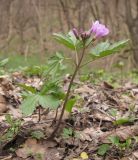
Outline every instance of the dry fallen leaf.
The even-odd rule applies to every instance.
[[[109,142],[108,137],[111,136],[116,136],[120,138],[120,140],[124,141],[125,140],[129,138],[130,137],[137,136],[138,134],[138,125],[133,125],[135,126],[129,126],[121,127],[113,131],[105,132],[104,131],[104,135],[103,133],[100,138],[103,143],[108,143]]]
[[[46,149],[42,145],[38,143],[36,139],[30,139],[26,140],[26,141],[23,147],[24,148],[19,148],[16,152],[17,156],[21,158],[26,158],[30,156],[31,155],[35,157],[35,156],[40,155],[42,158],[42,160],[45,160],[45,151]]]
[[[40,158],[41,156],[41,160],[60,160],[62,158],[56,148],[51,148],[51,143],[49,142],[45,143],[47,144],[42,144],[35,139],[29,138],[31,139],[26,140],[25,143],[22,148],[17,149],[16,151],[16,155],[21,158],[25,158],[24,159],[30,156],[33,156],[34,160],[37,160],[38,155]]]
[[[0,96],[0,113],[2,113],[6,112],[8,108],[7,107],[6,101],[4,97],[1,95]]]
[[[93,116],[95,119],[99,119],[99,120],[112,122],[113,121],[113,117],[112,119],[110,115],[109,116],[106,114],[101,113],[97,111],[96,110],[93,114]]]
[[[81,141],[94,141],[92,140],[97,141],[100,136],[100,134],[101,136],[103,132],[98,128],[87,128],[82,131],[78,132],[78,136]]]
[[[86,85],[83,85],[83,86],[77,89],[76,88],[74,92],[77,93],[90,93],[88,94],[93,95],[95,92],[95,90],[91,88]]]
[[[138,150],[132,153],[136,159],[137,157],[138,159]]]
[[[21,110],[18,108],[14,108],[13,106],[9,105],[8,104],[9,113],[13,115],[15,119],[16,118],[21,118],[22,116]]]

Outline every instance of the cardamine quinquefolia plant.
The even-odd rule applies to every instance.
[[[109,43],[109,41],[106,41],[98,43],[97,44],[96,46],[93,46],[94,43],[92,42],[97,41],[103,37],[107,36],[109,33],[109,29],[104,25],[100,23],[98,22],[100,21],[95,21],[92,25],[90,29],[87,31],[80,31],[75,28],[74,28],[67,34],[58,34],[56,33],[53,35],[56,40],[60,43],[74,51],[75,67],[74,71],[71,78],[62,106],[62,108],[60,116],[56,126],[49,138],[53,138],[57,132],[62,120],[66,107],[67,104],[69,100],[71,88],[72,86],[77,73],[79,70],[81,68],[87,64],[96,60],[107,56],[119,51],[122,48],[127,44],[128,40],[124,40],[114,43]],[[88,55],[90,56],[90,60],[84,63],[83,62],[84,58],[87,54]]]

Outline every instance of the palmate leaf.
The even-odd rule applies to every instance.
[[[129,40],[123,40],[118,42],[117,42],[113,44],[110,44],[108,41],[100,43],[90,51],[90,54],[93,59],[98,59],[104,57],[105,57],[114,53],[117,52],[124,47],[125,47]]]
[[[63,63],[65,59],[65,58],[62,53],[56,52],[56,54],[49,59],[48,62],[47,68],[45,72],[44,71],[44,75],[48,75],[48,74],[54,77],[59,75],[65,70],[66,66],[64,63],[63,65]]]
[[[21,108],[23,115],[28,116],[32,114],[35,110],[37,106],[41,105],[44,108],[56,109],[59,105],[60,104],[60,100],[54,96],[50,95],[45,95],[37,94],[33,94],[35,95],[31,95],[26,98],[23,102],[21,106]]]
[[[55,109],[57,109],[58,105],[59,107],[60,102],[61,101],[57,98],[51,95],[45,95],[47,96],[41,95],[39,95],[38,103],[44,108]]]
[[[43,95],[54,93],[58,93],[56,92],[60,91],[59,82],[57,79],[53,80],[49,79],[51,80],[45,82],[42,87],[40,93],[42,95]]]
[[[75,47],[73,42],[69,37],[69,36],[62,34],[54,33],[53,35],[56,40],[60,43],[73,50],[75,50]]]
[[[73,50],[77,50],[83,47],[82,42],[82,41],[77,39],[71,30],[67,35],[66,35],[59,33],[54,33],[53,35],[56,40],[60,43]]]
[[[38,95],[33,95],[35,94],[31,95],[24,99],[24,101],[22,103],[21,108],[23,115],[27,116],[32,114],[38,105],[38,101],[39,97]]]

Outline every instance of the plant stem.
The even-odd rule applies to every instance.
[[[39,105],[38,112],[38,122],[42,121],[41,120],[41,107]]]
[[[68,102],[69,97],[72,85],[76,75],[80,67],[82,60],[84,56],[85,50],[85,46],[82,51],[82,53],[77,66],[76,67],[70,82],[66,95],[63,105],[63,106],[59,119],[56,127],[53,131],[52,133],[48,138],[48,139],[52,139],[56,136],[55,135],[57,132],[59,128],[64,114],[67,102]]]

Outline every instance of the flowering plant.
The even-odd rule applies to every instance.
[[[49,138],[53,138],[59,127],[62,120],[62,118],[64,114],[64,112],[69,103],[70,102],[70,108],[73,107],[74,103],[69,99],[70,95],[71,88],[76,75],[80,68],[89,63],[94,61],[98,59],[112,54],[119,51],[122,48],[127,44],[128,40],[125,40],[117,42],[112,44],[107,41],[99,43],[94,47],[90,48],[94,41],[106,36],[109,34],[109,29],[104,25],[100,23],[98,22],[100,21],[95,21],[92,25],[90,29],[88,31],[84,31],[80,30],[79,32],[76,28],[73,28],[67,35],[63,34],[59,34],[55,33],[53,35],[56,40],[60,43],[74,51],[75,55],[75,68],[68,87],[63,103],[61,113],[56,127]],[[91,60],[85,63],[83,63],[84,56],[88,53],[90,56]],[[85,50],[89,48],[91,49],[89,50]],[[71,109],[69,109],[70,110],[71,112]]]
[[[69,112],[73,111],[72,110],[73,105],[75,104],[76,100],[75,98],[70,98],[70,93],[72,86],[73,83],[77,73],[81,68],[89,63],[94,61],[98,59],[112,54],[118,51],[122,48],[127,44],[128,40],[125,40],[117,42],[113,44],[111,44],[107,41],[98,43],[96,46],[92,46],[95,44],[93,42],[99,40],[97,39],[101,39],[109,34],[109,29],[104,25],[97,21],[92,24],[91,28],[87,31],[80,30],[80,31],[75,28],[74,28],[67,34],[60,34],[56,33],[53,35],[54,37],[57,41],[73,51],[74,51],[74,58],[71,60],[75,62],[75,67],[68,86],[67,91],[66,93],[63,92],[61,86],[59,85],[60,81],[59,79],[60,71],[62,72],[65,67],[62,62],[66,59],[70,59],[71,58],[66,58],[61,54],[58,52],[49,60],[47,65],[45,69],[44,67],[44,72],[42,71],[41,75],[46,75],[46,83],[43,83],[39,90],[33,87],[20,84],[21,87],[26,90],[25,94],[24,95],[24,100],[21,106],[22,113],[26,116],[31,115],[34,111],[34,110],[38,109],[39,121],[41,120],[41,108],[48,108],[48,111],[53,109],[57,109],[59,106],[62,106],[61,113],[58,120],[57,125],[52,133],[49,138],[53,138],[55,135],[61,123],[63,115],[64,115],[65,109]],[[84,58],[86,55],[90,56],[89,60],[90,61],[84,62]],[[61,101],[64,103],[61,105]],[[40,69],[39,73],[42,70]]]

